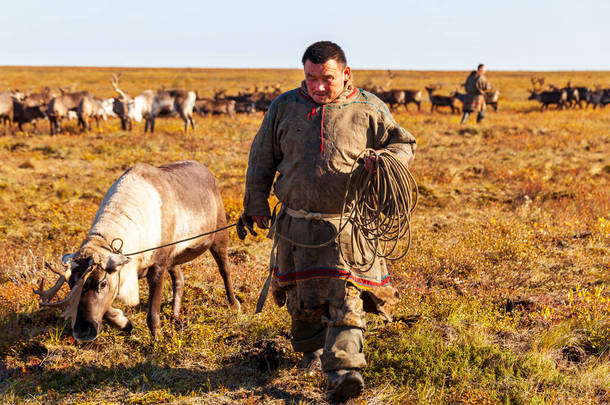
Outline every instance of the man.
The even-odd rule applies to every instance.
[[[485,97],[486,93],[492,89],[485,76],[485,68],[484,64],[479,64],[476,71],[472,71],[464,84],[466,94],[463,105],[463,115],[461,123],[465,123],[470,113],[478,112],[476,122],[480,123],[485,116],[485,107],[486,109]]]
[[[240,220],[242,234],[244,225],[252,232],[254,222],[261,229],[267,228],[270,219],[269,194],[278,171],[273,191],[283,205],[273,224],[277,253],[272,252],[272,271],[271,288],[276,303],[280,306],[286,305],[292,319],[292,345],[294,350],[303,353],[302,367],[311,369],[321,364],[328,377],[328,396],[331,401],[359,396],[365,384],[358,370],[366,365],[363,349],[364,311],[377,313],[391,320],[388,306],[397,302],[397,292],[391,285],[384,260],[379,258],[368,272],[352,268],[341,257],[338,242],[345,253],[350,251],[349,225],[339,239],[334,239],[342,208],[346,185],[354,162],[365,148],[391,152],[407,165],[414,159],[415,139],[395,122],[384,103],[372,94],[354,87],[344,53],[338,45],[328,41],[320,41],[308,47],[302,58],[305,77],[301,87],[280,95],[272,104],[251,146],[247,173],[243,213]],[[375,157],[367,157],[364,162],[365,170],[375,170]]]

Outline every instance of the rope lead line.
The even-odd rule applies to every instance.
[[[212,234],[228,229],[237,225],[237,223],[234,223],[218,229],[213,231],[207,232],[191,237],[159,246],[146,249],[130,253],[124,254],[122,253],[123,241],[121,238],[114,238],[110,244],[113,253],[119,253],[125,256],[132,256],[150,251],[155,250],[174,245],[195,239]],[[115,248],[115,242],[119,242],[120,246]]]

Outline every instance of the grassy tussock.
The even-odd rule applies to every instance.
[[[442,403],[581,404],[610,402],[610,320],[609,263],[610,227],[608,110],[537,111],[538,105],[526,100],[530,73],[491,72],[488,77],[502,91],[499,113],[490,112],[484,124],[459,126],[459,117],[444,113],[431,115],[425,102],[422,112],[395,111],[395,118],[418,138],[418,153],[412,171],[421,187],[421,199],[413,220],[413,247],[407,258],[392,265],[393,278],[402,295],[393,324],[369,317],[366,350],[369,367],[364,371],[368,389],[356,403]],[[289,316],[269,303],[261,315],[253,315],[256,298],[264,280],[270,245],[263,235],[240,242],[232,232],[230,254],[236,291],[244,311],[233,313],[226,305],[221,281],[211,257],[207,255],[183,266],[186,282],[182,320],[170,323],[171,289],[167,281],[162,309],[162,330],[158,341],[150,341],[145,319],[146,285],[141,283],[142,305],[125,309],[136,329],[127,336],[105,325],[102,335],[92,344],[77,345],[59,311],[40,308],[31,289],[43,277],[53,279],[42,260],[57,264],[61,255],[77,249],[107,188],[124,170],[140,161],[158,165],[182,159],[195,159],[207,165],[219,179],[229,220],[234,221],[240,211],[248,149],[263,115],[198,118],[196,131],[185,138],[179,120],[159,120],[156,134],[144,134],[140,125],[131,133],[120,131],[118,121],[109,120],[90,132],[81,132],[74,123],[66,125],[66,134],[50,137],[44,122],[39,136],[28,132],[0,137],[0,352],[0,403],[204,403],[296,403],[311,404],[324,402],[324,375],[301,376],[288,340]],[[220,87],[234,94],[245,86],[282,84],[284,90],[299,85],[302,74],[298,71],[123,69],[122,86],[132,95],[147,88],[188,86],[207,96]],[[102,96],[112,96],[108,69],[2,68],[3,86],[22,88],[75,83]],[[447,93],[464,79],[464,72],[398,72],[393,87],[420,88],[429,83],[443,83]],[[604,72],[546,73],[547,81],[561,86],[568,80],[610,87],[610,74]],[[385,72],[356,72],[356,82],[385,84]]]

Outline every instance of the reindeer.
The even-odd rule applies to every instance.
[[[0,95],[0,119],[4,123],[3,134],[4,136],[6,133],[7,126],[11,128],[12,132],[12,128],[14,113],[14,96],[12,92],[2,92]]]
[[[95,119],[97,128],[99,129],[99,120],[102,119],[106,121],[107,117],[106,112],[102,103],[103,101],[90,96],[85,96],[81,101],[77,109],[78,120],[83,129],[90,131],[91,129],[91,120]]]
[[[601,86],[597,85],[596,90],[591,92],[590,98],[590,102],[595,110],[597,107],[604,108],[606,104],[610,104],[610,89],[602,89]]]
[[[433,93],[441,87],[437,85],[435,85],[425,87],[428,92],[431,104],[431,113],[438,109],[438,107],[451,107],[451,113],[454,114],[458,113],[459,115],[460,109],[458,104],[459,100],[455,95],[447,96],[440,96]]]
[[[500,92],[499,90],[492,90],[485,93],[485,98],[486,104],[492,106],[497,113],[498,110],[498,103]]]
[[[155,95],[154,90],[145,90],[139,95],[134,98],[132,98],[125,92],[119,88],[119,82],[121,74],[112,74],[111,80],[111,84],[119,96],[114,99],[113,108],[113,112],[118,116],[121,121],[121,126],[123,130],[132,130],[132,119],[139,123],[144,117],[145,121],[145,130],[147,130],[149,122],[148,120]]]
[[[569,108],[575,107],[578,103],[580,106],[580,93],[578,89],[571,86],[571,81],[568,81],[567,85],[563,89],[559,89],[554,86],[550,86],[555,90],[562,91],[560,90],[565,90],[567,94],[567,99],[566,106]]]
[[[567,91],[560,89],[558,90],[542,91],[542,87],[544,84],[544,78],[538,78],[534,77],[530,79],[532,84],[533,88],[529,90],[531,94],[528,100],[538,100],[541,104],[540,111],[542,111],[546,108],[551,104],[556,104],[558,109],[563,109],[566,105],[568,97]]]
[[[53,287],[44,291],[44,278],[35,293],[41,297],[41,305],[57,307],[67,305],[64,315],[72,319],[72,336],[79,342],[90,342],[100,334],[103,320],[126,332],[132,331],[132,324],[121,309],[112,307],[115,298],[129,306],[136,306],[140,301],[138,278],[147,278],[149,289],[147,323],[152,337],[158,336],[161,320],[160,311],[163,294],[163,285],[166,274],[171,275],[173,295],[171,319],[178,320],[184,291],[184,276],[178,265],[189,262],[209,250],[218,266],[229,304],[238,312],[241,307],[233,292],[227,249],[229,232],[226,227],[226,215],[216,178],[205,166],[194,161],[182,161],[159,167],[141,163],[128,170],[109,188],[98,209],[88,234],[75,253],[64,255],[62,261],[66,267],[64,271],[49,268],[60,276]],[[65,282],[71,290],[66,298],[58,302],[50,302]],[[166,243],[185,239],[179,245]],[[212,233],[195,239],[191,236],[208,233]],[[154,250],[145,250],[157,246]],[[143,250],[137,254],[128,254]]]
[[[413,103],[417,105],[418,111],[421,111],[421,106],[422,94],[421,90],[407,89],[403,90],[405,94],[405,101],[404,105],[406,110],[408,111],[408,105],[409,103]]]
[[[201,115],[206,116],[210,114],[226,114],[230,116],[230,117],[234,117],[236,112],[236,101],[229,99],[220,99],[202,98],[198,98],[195,103],[194,110]]]
[[[80,103],[85,96],[93,97],[89,91],[83,91],[67,93],[64,89],[61,89],[62,94],[54,98],[49,102],[47,112],[50,123],[50,131],[51,135],[55,134],[62,131],[61,122],[64,118],[69,117],[69,111],[75,113]]]
[[[377,97],[381,100],[389,105],[390,109],[394,109],[395,105],[405,105],[405,92],[402,90],[387,90],[389,91],[384,91],[376,93]]]
[[[194,91],[187,91],[179,89],[163,90],[157,91],[152,102],[149,118],[145,127],[145,133],[149,128],[151,133],[154,132],[155,119],[160,116],[167,116],[177,114],[184,120],[184,130],[186,135],[188,135],[188,127],[190,121],[191,129],[194,129],[193,110],[197,96]]]

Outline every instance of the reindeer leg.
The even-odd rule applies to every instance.
[[[230,266],[227,253],[228,236],[228,232],[224,231],[218,234],[217,235],[216,239],[210,248],[210,251],[218,266],[220,274],[223,280],[227,297],[229,302],[233,308],[239,311],[241,307],[239,302],[234,296],[232,283],[230,275]]]
[[[172,320],[176,321],[179,319],[179,315],[181,308],[181,303],[183,295],[184,289],[184,277],[182,272],[176,266],[171,266],[168,271],[171,277],[172,283],[173,296],[172,307]]]
[[[130,332],[133,328],[131,323],[123,311],[112,307],[110,307],[104,315],[104,317],[110,324],[119,329],[126,332]]]
[[[155,264],[148,269],[147,274],[147,280],[149,287],[149,296],[147,318],[147,324],[153,339],[157,336],[160,326],[160,309],[162,297],[165,268],[157,264]]]

